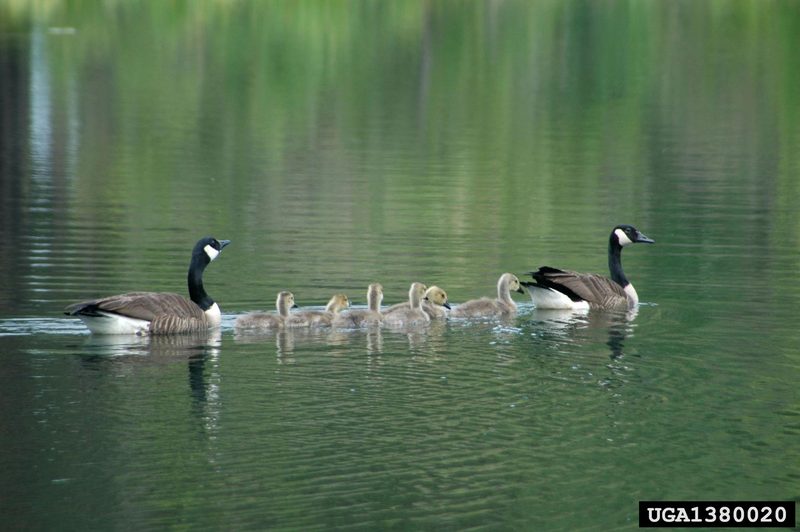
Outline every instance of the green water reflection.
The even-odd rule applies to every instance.
[[[0,385],[3,391],[0,513],[20,528],[315,528],[634,528],[638,499],[793,498],[800,483],[798,437],[798,308],[800,161],[800,12],[796,1],[375,1],[33,2],[0,0]],[[528,271],[543,264],[604,273],[607,232],[618,222],[634,223],[658,244],[625,251],[625,267],[644,304],[636,316],[547,317],[526,306],[511,323],[447,324],[422,334],[281,334],[244,342],[224,326],[220,339],[175,345],[87,338],[59,314],[66,302],[133,289],[183,291],[189,248],[204,233],[234,241],[208,271],[205,284],[227,315],[271,307],[276,291],[291,288],[302,306],[322,305],[335,290],[363,305],[367,283],[381,281],[389,304],[401,300],[414,279],[445,287],[453,303],[492,293],[499,273]]]
[[[799,22],[793,2],[774,2],[766,10],[757,2],[615,2],[599,5],[571,2],[323,2],[44,3],[36,10],[24,2],[4,2],[6,104],[11,127],[4,127],[6,175],[46,176],[51,207],[71,223],[54,225],[52,213],[14,213],[42,192],[5,176],[7,225],[38,223],[51,235],[79,224],[86,240],[106,241],[108,226],[123,227],[114,240],[129,250],[144,248],[155,233],[178,246],[204,232],[235,233],[249,279],[269,271],[279,284],[297,283],[300,275],[329,279],[332,286],[366,285],[367,276],[347,276],[356,267],[397,250],[403,267],[387,275],[429,273],[431,265],[402,259],[413,238],[424,248],[450,241],[488,272],[480,278],[483,286],[496,271],[549,260],[547,241],[579,232],[571,244],[598,239],[621,218],[674,240],[695,237],[736,242],[742,239],[797,247],[798,101],[794,39]],[[458,255],[433,274],[459,278],[467,269]],[[299,249],[303,268],[286,268],[285,248]],[[746,209],[763,218],[731,223],[730,217]],[[246,296],[235,287],[226,287],[235,302]],[[503,259],[486,264],[486,255]]]

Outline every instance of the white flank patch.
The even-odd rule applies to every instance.
[[[206,253],[210,260],[211,261],[212,261],[219,255],[220,251],[215,249],[215,248],[210,245],[206,245],[204,248],[205,253]]]
[[[540,288],[529,286],[528,289],[532,300],[537,309],[566,310],[589,310],[589,303],[583,300],[575,302],[565,295],[555,290],[544,288]]]
[[[626,234],[623,230],[618,228],[615,232],[620,245],[624,247],[633,243]]]
[[[139,335],[145,335],[149,334],[150,321],[126,317],[116,314],[100,312],[104,317],[97,317],[80,315],[78,316],[94,334],[128,335],[132,334]]]
[[[628,285],[623,288],[628,298],[629,308],[634,307],[638,305],[639,301],[638,295],[633,285],[629,283]]]
[[[216,302],[209,309],[205,311],[206,320],[210,326],[216,327],[220,325],[221,321],[221,312]]]

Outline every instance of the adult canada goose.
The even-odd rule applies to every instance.
[[[446,292],[441,288],[435,285],[428,288],[422,301],[422,310],[428,314],[431,319],[444,318],[447,316],[447,311],[451,309]],[[387,314],[391,313],[401,308],[410,308],[410,304],[407,300],[406,302],[398,303],[388,308],[385,312]]]
[[[356,328],[364,326],[379,325],[382,320],[380,309],[383,298],[383,288],[381,284],[377,283],[373,283],[368,286],[367,297],[368,309],[355,309],[339,313],[332,322],[332,327],[345,328]]]
[[[520,293],[524,293],[519,280],[516,276],[510,273],[505,273],[498,279],[497,288],[497,299],[483,298],[468,301],[456,306],[448,316],[456,318],[467,318],[509,316],[516,314],[517,307],[510,294],[512,290]]]
[[[195,244],[188,271],[188,287],[190,299],[174,293],[134,292],[75,303],[66,308],[65,314],[79,317],[94,334],[174,334],[200,331],[220,325],[221,315],[219,307],[204,290],[202,276],[205,269],[231,241],[219,240],[212,237],[204,237]]]
[[[621,261],[621,248],[634,243],[655,243],[631,225],[622,224],[614,227],[609,237],[608,262],[611,278],[589,273],[580,273],[544,266],[533,272],[529,272],[533,277],[533,282],[522,282],[524,286],[528,287],[532,300],[536,307],[542,309],[631,309],[637,306],[639,300],[637,292],[625,276]]]
[[[350,303],[346,295],[342,294],[335,294],[328,302],[324,311],[304,311],[292,313],[285,321],[285,327],[327,327],[331,326],[333,320],[340,311],[349,307]]]
[[[273,313],[259,312],[249,313],[238,317],[235,323],[236,330],[253,329],[273,329],[282,328],[290,313],[290,309],[298,307],[296,306],[293,293],[286,291],[282,291],[277,294],[276,303],[277,314]]]
[[[422,304],[427,288],[423,283],[415,282],[411,284],[409,291],[409,306],[398,308],[392,312],[384,313],[383,324],[388,327],[393,327],[414,326],[430,323],[430,317],[422,309]]]

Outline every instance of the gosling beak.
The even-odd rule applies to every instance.
[[[525,291],[522,287],[521,285],[516,291],[517,292],[523,294],[525,293]]]
[[[449,302],[445,301],[442,306],[448,309],[449,310],[451,310],[451,306],[450,306]]]
[[[296,303],[292,305],[291,308],[293,309],[300,308]]]

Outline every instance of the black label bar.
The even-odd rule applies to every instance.
[[[795,526],[795,501],[639,501],[639,527],[712,527],[791,528]]]

